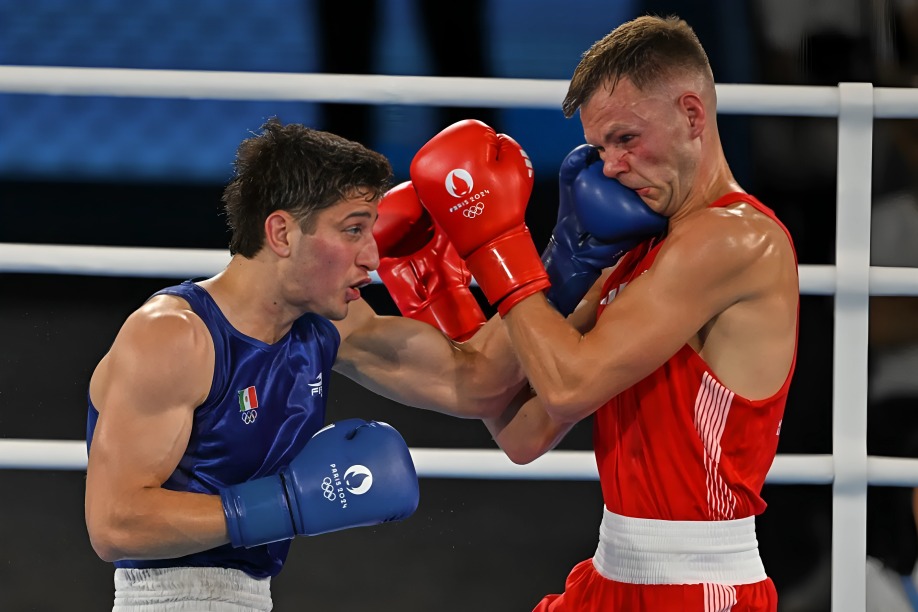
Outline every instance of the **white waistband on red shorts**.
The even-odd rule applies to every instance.
[[[732,585],[751,584],[767,578],[759,555],[755,530],[754,517],[724,521],[671,521],[625,517],[604,509],[598,546],[592,562],[599,574],[608,579],[630,584],[691,584],[712,583]]]

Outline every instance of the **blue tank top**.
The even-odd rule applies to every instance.
[[[267,344],[242,334],[229,323],[209,294],[190,280],[180,285],[166,288],[153,295],[167,294],[183,297],[206,325],[213,339],[216,359],[211,390],[205,401],[195,410],[191,435],[187,448],[176,469],[162,487],[170,490],[217,494],[221,488],[276,473],[293,459],[315,432],[324,426],[328,387],[340,340],[337,329],[325,318],[309,313],[296,320],[288,333],[275,344]],[[290,540],[246,549],[226,545],[178,558],[158,560],[125,560],[116,562],[115,567],[134,568],[193,566],[236,568],[258,578],[278,575],[289,552]],[[91,445],[94,430],[99,415],[90,398],[87,423],[87,448]]]

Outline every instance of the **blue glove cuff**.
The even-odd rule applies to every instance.
[[[546,293],[546,297],[559,313],[566,317],[572,313],[600,276],[603,268],[613,266],[626,251],[636,245],[636,241],[619,244],[603,244],[590,237],[585,239],[578,247],[583,250],[576,252],[572,251],[569,244],[558,240],[553,236],[542,258],[543,265],[548,273],[552,284]]]
[[[287,498],[280,476],[270,476],[228,487],[220,492],[230,539],[233,546],[248,548],[281,540],[294,538],[295,534]]]

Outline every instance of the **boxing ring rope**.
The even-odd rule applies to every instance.
[[[0,66],[0,93],[200,99],[297,101],[445,106],[487,106],[497,108],[545,108],[558,110],[567,89],[568,80],[493,78],[233,72],[34,66]],[[838,117],[841,102],[838,87],[728,84],[717,84],[718,112],[724,114],[757,114],[783,116]],[[915,117],[915,91],[900,88],[873,88],[875,118]]]
[[[833,485],[832,611],[853,612],[865,609],[866,485],[918,487],[918,460],[866,455],[868,302],[871,295],[918,295],[918,269],[869,266],[873,123],[876,118],[918,118],[918,89],[875,88],[870,83],[843,83],[836,87],[717,84],[719,113],[838,118],[836,266],[800,266],[800,288],[803,295],[834,295],[833,394],[833,453],[829,455],[778,455],[767,477],[768,483]],[[149,70],[0,66],[0,93],[252,100],[283,100],[411,105],[558,108],[568,83],[561,80],[503,79]],[[0,244],[0,272],[71,274],[179,278],[212,275],[229,261],[229,252],[214,250],[11,244]],[[591,451],[553,451],[526,466],[516,466],[497,450],[411,449],[420,477],[596,480],[598,476]],[[0,469],[84,470],[86,463],[85,441],[0,440]]]
[[[0,243],[0,272],[16,273],[168,278],[187,278],[213,275],[220,271],[230,260],[229,250],[218,249],[89,246],[42,244]],[[873,266],[869,267],[869,286],[871,295],[901,295],[918,296],[918,269]],[[835,265],[801,265],[799,269],[801,293],[808,295],[834,295],[837,282]],[[374,282],[380,282],[378,274],[371,272]]]

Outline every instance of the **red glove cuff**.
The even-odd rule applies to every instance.
[[[514,305],[523,298],[547,288],[551,285],[539,255],[532,241],[528,228],[524,227],[513,232],[505,234],[469,255],[466,260],[467,266],[488,300],[493,305],[498,305],[499,312],[503,315]],[[505,306],[502,302],[512,297],[512,303]]]
[[[461,342],[469,339],[487,321],[477,300],[467,287],[456,287],[437,295],[425,307],[410,315],[410,318],[425,322],[439,329],[452,339]]]
[[[520,288],[509,295],[498,304],[497,310],[502,317],[506,315],[514,306],[525,298],[539,292],[544,291],[550,288],[551,284],[549,278],[539,279]]]

